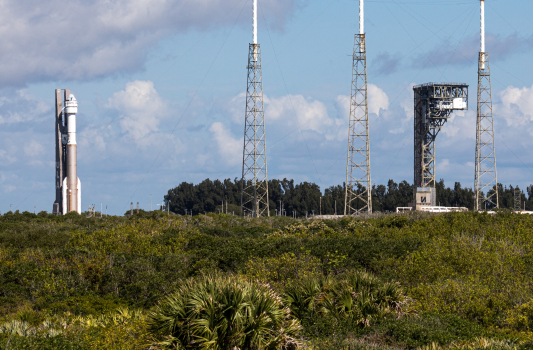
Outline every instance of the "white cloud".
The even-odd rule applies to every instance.
[[[6,185],[2,187],[4,188],[4,191],[5,193],[9,193],[15,191],[16,189],[16,187],[12,185]]]
[[[413,87],[416,85],[412,82],[409,86],[408,91],[409,91],[408,95],[400,104],[403,109],[405,113],[406,120],[411,121],[414,119],[414,92]]]
[[[125,90],[114,93],[108,101],[107,107],[115,109],[119,111],[121,120],[120,125],[123,131],[127,133],[138,145],[146,145],[148,141],[146,137],[151,133],[158,131],[158,126],[162,118],[166,116],[168,112],[165,102],[161,98],[155,89],[152,81],[134,81],[126,84]]]
[[[494,106],[494,112],[496,117],[502,117],[506,119],[508,126],[513,126],[524,125],[533,120],[533,86],[520,88],[510,86],[498,93],[501,103]]]
[[[350,96],[340,95],[335,98],[334,103],[335,108],[337,112],[336,124],[340,126],[339,127],[337,133],[337,140],[347,140],[349,127],[348,123],[350,112]]]
[[[446,144],[455,143],[460,140],[468,140],[466,139],[475,140],[476,138],[476,118],[477,112],[474,110],[469,110],[467,111],[459,111],[453,112],[449,120],[443,127],[441,132],[446,136]]]
[[[22,86],[29,83],[51,80],[89,79],[142,69],[148,52],[165,36],[190,30],[212,30],[235,23],[243,5],[251,6],[250,2],[239,0],[179,0],[175,1],[157,0],[118,0],[72,1],[68,2],[56,0],[32,1],[5,0],[0,7],[0,54],[3,59],[0,68],[0,84],[4,86]],[[261,6],[273,28],[282,29],[286,21],[305,2],[296,0],[263,0]],[[250,16],[241,15],[238,23],[248,25]]]
[[[412,126],[414,114],[413,92],[412,88],[415,84],[410,84],[407,96],[401,101],[399,105],[392,108],[385,113],[383,115],[386,122],[388,133],[393,134],[402,134],[409,130]]]
[[[0,98],[0,125],[5,124],[13,124],[32,121],[32,122],[44,120],[45,114],[51,111],[51,106],[43,101],[29,95],[25,89],[15,90],[4,89]]]
[[[91,126],[84,129],[83,131],[79,132],[78,142],[81,148],[95,148],[97,151],[102,152],[106,150],[106,143],[105,138],[109,137],[109,128],[96,128]]]
[[[1,149],[0,150],[0,164],[7,165],[13,164],[16,161],[16,157],[13,156],[13,152],[9,152],[5,150]]]
[[[350,113],[350,96],[342,95],[340,95],[335,98],[335,107],[337,111],[337,115],[339,119],[343,119],[348,120]]]
[[[24,151],[27,156],[32,157],[37,157],[41,156],[45,154],[45,150],[43,146],[39,143],[34,140],[31,141],[31,142],[24,147]]]
[[[268,120],[274,120],[283,119],[284,124],[295,127],[298,126],[300,130],[312,130],[322,134],[326,133],[328,128],[334,124],[333,120],[329,118],[326,106],[321,102],[317,100],[312,101],[307,99],[301,95],[288,95],[276,98],[265,99],[265,118]]]
[[[381,110],[388,110],[390,104],[389,99],[386,93],[380,88],[373,84],[368,84],[368,109],[369,113],[373,113],[379,115]]]
[[[18,183],[17,179],[18,180],[19,178],[15,174],[7,175],[3,173],[0,173],[0,182],[2,185],[0,188],[2,188],[3,192],[7,194],[12,192],[18,188],[14,185]]]
[[[449,159],[442,159],[441,161],[437,161],[436,170],[439,172],[447,172],[450,166],[450,162]]]
[[[264,94],[263,99],[265,111],[265,121],[268,128],[272,127],[275,128],[282,127],[284,134],[291,130],[298,131],[312,131],[325,136],[328,140],[336,138],[339,128],[345,121],[347,125],[348,113],[340,119],[341,111],[344,107],[345,103],[349,109],[349,96],[347,103],[344,96],[339,96],[335,101],[339,118],[330,117],[326,106],[323,102],[304,97],[303,95],[289,95],[291,94],[279,97],[270,97]],[[232,98],[224,104],[223,109],[229,116],[232,122],[240,125],[244,123],[246,99],[246,93],[240,93]]]
[[[231,165],[235,165],[242,161],[242,155],[243,139],[235,139],[222,123],[218,122],[214,122],[211,126],[209,130],[213,135],[214,138],[218,145],[218,152],[227,163]]]
[[[377,86],[373,84],[368,84],[367,92],[368,94],[368,112],[371,114],[375,114],[379,116],[382,110],[388,110],[390,105],[389,99],[387,94],[383,90]],[[335,102],[336,107],[339,118],[346,118],[347,121],[350,113],[350,103],[351,97],[344,95],[340,95],[336,97]]]
[[[239,124],[243,123],[245,116],[246,92],[243,92],[231,98],[228,102],[226,102],[224,106],[224,110],[229,114],[233,122]]]
[[[279,129],[285,136],[294,132],[299,132],[297,137],[303,137],[309,141],[317,142],[337,140],[343,140],[347,138],[348,121],[350,110],[350,96],[340,95],[335,98],[333,103],[337,113],[333,116],[329,116],[328,107],[324,102],[301,95],[289,95],[279,97],[263,96],[266,123],[269,131]],[[375,85],[369,83],[368,92],[369,113],[378,115],[389,108],[389,98],[383,90]],[[223,109],[230,118],[232,122],[241,125],[244,121],[244,113],[246,101],[246,93],[243,92],[235,96],[223,104]],[[316,134],[308,133],[304,136],[300,133],[310,131]]]

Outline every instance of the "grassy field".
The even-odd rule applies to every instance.
[[[151,212],[130,217],[87,218],[74,214],[58,217],[46,214],[8,213],[0,217],[0,349],[221,349],[242,340],[241,349],[283,348],[325,349],[532,349],[533,344],[533,218],[502,211],[493,216],[475,213],[387,215],[363,219],[348,218],[334,221],[304,221],[281,217],[253,219],[213,214],[185,217]],[[198,310],[190,303],[206,295],[207,300],[217,293],[241,297],[240,305],[249,312],[258,312],[256,295],[266,296],[279,322],[270,320],[256,334],[276,334],[281,341],[267,345],[247,343],[248,321],[236,316],[230,319],[219,308],[230,299],[217,299],[211,315],[221,326],[207,336],[203,327],[203,343],[198,340]],[[181,312],[182,322],[174,328],[161,326],[172,308]]]

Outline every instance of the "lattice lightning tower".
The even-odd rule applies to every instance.
[[[488,204],[492,207],[499,208],[499,203],[497,187],[497,173],[495,147],[495,139],[493,117],[491,89],[491,82],[489,58],[489,54],[485,51],[485,25],[484,0],[481,0],[481,49],[479,54],[478,73],[478,91],[476,135],[475,176],[475,211],[484,210],[484,203]]]
[[[359,34],[355,34],[353,57],[352,80],[350,108],[347,166],[344,215],[353,215],[365,212],[372,213],[371,182],[368,109],[367,86],[366,49],[364,26],[364,0],[360,0],[359,15],[359,21],[360,27]]]
[[[243,163],[241,185],[241,214],[254,217],[269,216],[269,207],[266,150],[262,78],[261,57],[260,46],[257,42],[257,0],[253,0],[253,43],[249,45],[246,104],[243,158]]]
[[[515,188],[514,189],[514,211],[518,212],[522,211],[521,198],[521,190],[517,187]]]

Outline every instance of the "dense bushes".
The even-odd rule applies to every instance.
[[[377,216],[365,220],[352,218],[318,221],[298,221],[284,217],[254,219],[212,214],[189,217],[152,212],[126,217],[85,218],[79,215],[58,216],[24,213],[10,213],[0,217],[0,325],[17,320],[36,330],[50,321],[61,334],[53,337],[45,337],[38,331],[27,336],[0,331],[0,350],[10,341],[10,348],[55,348],[46,344],[57,344],[56,348],[141,348],[153,341],[146,331],[146,316],[154,307],[181,288],[183,281],[211,272],[222,278],[231,275],[240,281],[251,280],[267,285],[291,307],[291,315],[299,317],[303,328],[300,332],[305,347],[319,349],[366,347],[400,349],[421,347],[434,343],[438,346],[473,346],[475,339],[485,339],[491,344],[512,339],[517,348],[532,340],[533,316],[533,218],[502,211],[494,216],[476,213],[463,213],[436,215],[421,214]],[[365,270],[371,285],[362,291],[348,280]],[[115,322],[117,310],[142,310],[123,322]],[[386,286],[397,288],[397,294],[378,292]],[[384,300],[399,302],[400,310]]]
[[[475,323],[463,319],[455,315],[449,314],[428,314],[424,313],[416,317],[403,318],[399,320],[387,320],[376,327],[375,332],[380,335],[398,343],[402,343],[412,348],[434,343],[439,344],[448,344],[464,340],[468,340],[478,338],[489,334],[482,327]]]
[[[141,349],[146,347],[148,337],[144,313],[139,311],[124,308],[120,308],[115,311],[94,316],[78,316],[67,313],[58,315],[48,314],[46,320],[33,324],[29,322],[17,319],[18,314],[10,321],[0,324],[0,349],[55,349],[65,350],[98,349],[114,349],[118,350]]]

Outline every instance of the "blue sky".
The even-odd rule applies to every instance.
[[[165,0],[32,1],[7,1],[0,15],[0,37],[0,210],[51,210],[54,199],[54,160],[53,97],[55,88],[70,88],[79,101],[78,128],[78,172],[82,185],[82,210],[91,204],[108,206],[109,214],[123,214],[131,202],[140,202],[141,207],[149,210],[152,193],[154,210],[169,189],[185,182],[241,177],[247,54],[251,38],[252,0]],[[366,10],[372,182],[385,184],[389,179],[413,181],[413,85],[428,82],[464,82],[470,85],[469,112],[456,114],[437,137],[437,178],[471,187],[474,179],[475,121],[479,36],[479,0],[385,0],[366,2]],[[358,0],[259,0],[259,41],[262,51],[269,177],[316,182],[322,189],[345,181],[348,114],[354,34],[358,29]],[[532,141],[533,129],[533,73],[530,56],[533,50],[532,1],[486,0],[487,47],[491,60],[498,177],[499,182],[525,187],[533,183]]]

